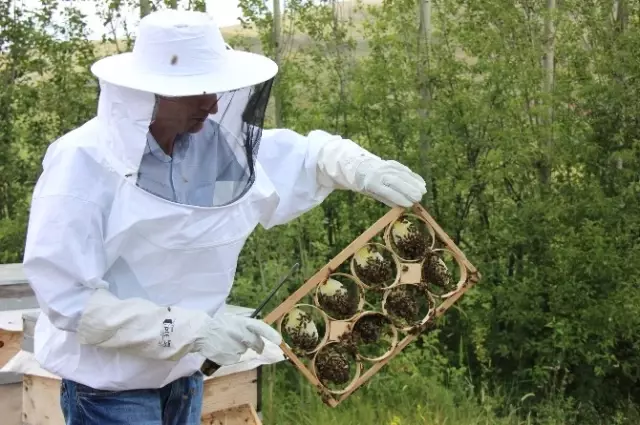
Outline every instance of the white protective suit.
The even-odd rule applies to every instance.
[[[279,334],[258,320],[218,315],[233,285],[237,259],[245,242],[257,225],[267,228],[286,223],[321,203],[336,188],[358,191],[388,204],[408,206],[422,198],[424,181],[397,162],[384,161],[349,141],[322,131],[311,132],[307,137],[289,130],[263,130],[258,151],[245,190],[231,181],[203,182],[189,190],[189,178],[181,182],[185,187],[173,184],[178,171],[196,173],[202,158],[208,155],[216,161],[223,155],[220,146],[243,163],[230,131],[222,138],[223,114],[233,112],[233,107],[209,116],[206,129],[192,137],[180,162],[180,150],[176,149],[175,169],[170,168],[171,194],[154,193],[151,188],[158,178],[144,162],[155,153],[148,129],[155,109],[155,93],[170,95],[191,95],[203,92],[226,93],[273,78],[277,68],[268,58],[225,50],[221,35],[208,16],[194,12],[157,11],[141,21],[136,47],[126,60],[108,58],[93,67],[101,86],[97,117],[52,143],[43,161],[43,171],[33,193],[24,263],[24,268],[42,310],[35,330],[35,356],[43,368],[57,375],[102,390],[159,388],[180,377],[197,372],[206,356],[221,364],[235,363],[247,348],[260,350],[263,338],[280,343]],[[199,78],[198,71],[211,72],[197,61],[207,61],[207,48],[218,57],[237,59],[238,67],[214,79]],[[238,193],[230,202],[211,202],[222,193]],[[225,167],[210,165],[219,181]],[[175,86],[162,81],[163,74],[171,74]],[[135,77],[145,60],[153,65]],[[181,52],[179,61],[159,59]],[[192,150],[218,147],[214,154]],[[191,67],[188,72],[175,70],[175,66]],[[205,144],[198,139],[215,133]],[[242,85],[242,74],[253,73]],[[152,182],[144,188],[143,174]],[[175,166],[169,156],[167,166]]]

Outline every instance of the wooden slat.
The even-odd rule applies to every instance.
[[[226,409],[207,415],[202,416],[201,425],[261,425],[262,423],[258,416],[256,411],[251,403],[238,406]]]
[[[0,413],[1,411],[0,422],[3,425],[22,425],[22,408],[21,410],[22,402],[22,376],[19,381],[13,383],[0,385]]]
[[[22,331],[11,331],[0,329],[0,368],[4,367],[10,359],[14,357],[21,349],[22,337]]]
[[[60,380],[41,376],[23,375],[23,380],[22,417],[23,425],[64,425],[65,422],[60,405]]]
[[[22,263],[11,263],[7,264],[0,264],[0,286],[5,285],[13,285],[18,284],[27,283],[28,281],[24,273]]]
[[[231,407],[247,404],[257,407],[258,388],[257,387],[257,368],[251,370],[215,378],[207,378],[204,382],[203,407],[202,411],[203,415]]]
[[[468,261],[465,255],[435,220],[427,211],[425,208],[418,204],[413,207],[415,213],[422,217],[434,230],[438,238],[440,238],[455,255],[461,259],[464,265],[472,275],[477,272],[476,268]]]
[[[407,263],[401,265],[402,269],[406,267],[406,270],[401,270],[400,283],[407,283],[416,284],[420,283],[422,276],[422,267],[420,263]]]

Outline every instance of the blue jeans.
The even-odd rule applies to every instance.
[[[197,371],[193,376],[181,378],[159,389],[154,389],[115,391],[97,390],[69,380],[62,380],[60,401],[66,425],[200,425],[201,419],[203,388],[203,374]]]

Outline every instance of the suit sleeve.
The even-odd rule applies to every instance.
[[[266,228],[287,223],[320,204],[337,188],[330,180],[323,177],[318,168],[318,160],[322,147],[336,137],[322,131],[314,131],[305,136],[288,129],[263,130],[258,157],[258,161],[277,193],[278,197],[277,207],[262,215],[261,225]]]
[[[86,195],[100,193],[100,183],[87,165],[87,161],[79,160],[77,156],[53,154],[50,150],[45,159],[45,167],[35,187],[31,202],[23,265],[25,274],[35,294],[41,310],[57,328],[74,333],[87,301],[97,288],[108,288],[108,283],[102,280],[105,270],[105,255],[103,241],[104,213],[100,205]]]

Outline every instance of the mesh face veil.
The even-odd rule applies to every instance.
[[[255,180],[255,163],[271,88],[278,69],[277,64],[265,56],[234,50],[226,44],[212,17],[206,13],[168,9],[149,14],[140,21],[133,51],[106,57],[96,62],[91,69],[100,81],[101,89],[98,110],[98,120],[101,126],[100,137],[115,170],[140,189],[161,198],[178,204],[202,207],[218,207],[234,203],[246,193]]]
[[[263,83],[240,89],[213,95],[178,97],[157,96],[152,119],[161,129],[163,125],[172,125],[171,121],[181,121],[182,128],[188,128],[190,122],[198,127],[179,133],[175,138],[172,151],[166,154],[150,130],[146,136],[146,145],[139,164],[136,183],[138,187],[154,195],[175,203],[204,207],[216,207],[230,204],[242,197],[252,185],[255,179],[255,164],[273,78]],[[178,118],[169,112],[163,115],[158,105],[162,100],[184,112],[176,114]],[[202,106],[194,106],[204,100],[211,109],[204,122],[197,121],[192,115],[203,115]]]

